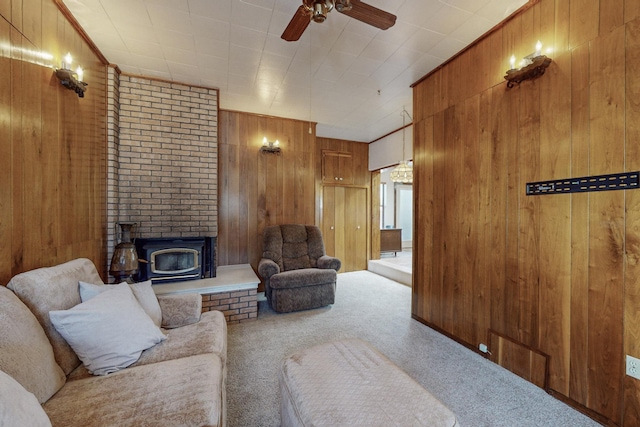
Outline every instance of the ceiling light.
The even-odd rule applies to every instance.
[[[404,107],[401,114],[403,118],[402,136],[403,144],[402,160],[394,169],[390,174],[390,178],[392,182],[405,183],[413,183],[413,173],[412,166],[405,159],[405,114],[412,120],[409,114]]]

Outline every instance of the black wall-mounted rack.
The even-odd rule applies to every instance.
[[[534,182],[526,184],[526,195],[537,195],[570,193],[620,190],[640,188],[639,178],[640,172],[633,172],[593,176],[547,181]]]

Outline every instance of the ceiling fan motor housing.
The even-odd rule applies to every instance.
[[[317,23],[321,23],[325,21],[329,12],[334,8],[334,0],[313,0],[311,7],[312,20]]]
[[[302,5],[298,7],[293,17],[285,29],[281,37],[285,41],[298,41],[311,21],[318,23],[324,22],[327,18],[328,13],[335,8],[339,12],[343,13],[349,17],[373,26],[382,30],[386,30],[395,24],[396,20],[396,16],[368,4],[360,0],[355,1],[349,0],[302,0]]]

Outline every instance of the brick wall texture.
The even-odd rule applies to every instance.
[[[117,209],[117,221],[132,221],[138,223],[137,237],[172,237],[217,236],[218,93],[216,89],[197,87],[122,74],[119,79],[119,111],[117,161],[117,208],[110,205],[110,209]]]
[[[247,290],[209,294],[203,294],[202,312],[217,310],[223,312],[228,324],[239,323],[246,321],[257,319],[257,289]]]

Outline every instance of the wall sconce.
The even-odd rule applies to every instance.
[[[519,84],[524,80],[536,78],[545,73],[547,67],[551,64],[552,60],[546,56],[541,54],[542,45],[539,40],[536,45],[536,51],[533,53],[523,58],[520,68],[515,68],[516,59],[514,55],[510,59],[510,64],[511,68],[504,77],[507,82],[507,88],[512,88],[515,84]]]
[[[84,93],[88,85],[86,82],[82,81],[83,77],[83,70],[79,66],[75,72],[70,69],[72,61],[71,55],[68,52],[61,65],[61,68],[55,70],[56,77],[60,80],[62,85],[71,90],[74,90],[80,98],[84,97]]]
[[[281,149],[279,145],[279,141],[277,140],[274,142],[268,141],[266,137],[263,138],[263,143],[260,149],[261,152],[265,153],[269,153],[279,155],[281,151]]]

